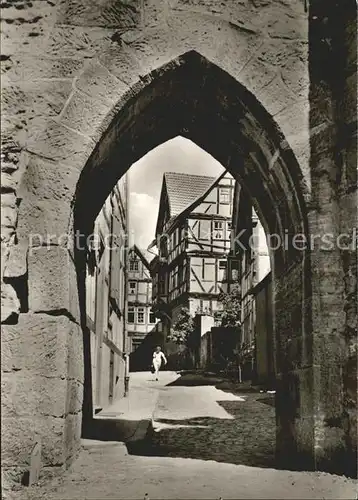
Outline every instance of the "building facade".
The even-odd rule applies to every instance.
[[[267,318],[257,318],[263,311],[261,307],[259,311],[256,310],[256,302],[253,290],[270,272],[270,258],[266,241],[265,231],[253,207],[249,196],[244,192],[239,183],[235,184],[233,203],[234,205],[232,224],[231,251],[228,268],[228,289],[235,284],[240,283],[241,319],[241,345],[245,347],[248,353],[252,352],[253,356],[248,356],[250,366],[246,367],[246,377],[251,377],[256,370],[257,355],[254,356],[254,343],[258,349],[257,340],[261,334],[260,326]]]
[[[164,173],[155,239],[158,254],[151,263],[151,273],[153,281],[153,304],[156,312],[161,318],[165,335],[169,332],[170,326],[174,324],[182,308],[187,308],[192,316],[196,314],[213,314],[221,308],[218,298],[225,286],[227,258],[230,248],[230,237],[233,201],[234,180],[230,174],[224,173],[217,179],[211,177],[174,173]]]
[[[158,322],[152,309],[152,281],[149,268],[150,264],[143,252],[135,245],[128,251],[128,272],[127,276],[128,278],[127,299],[128,303],[126,323],[126,327],[128,335],[128,352],[133,353],[149,333],[159,328]]]
[[[256,347],[255,366],[256,382],[261,385],[271,388],[275,387],[276,370],[275,359],[275,343],[273,333],[272,308],[272,278],[270,272],[253,288],[252,293],[255,304],[255,329]]]
[[[127,201],[128,197],[126,176],[124,176],[113,189],[95,220],[92,244],[87,256],[86,291],[86,310],[87,326],[90,331],[91,340],[92,394],[94,408],[102,408],[110,404],[115,399],[124,395],[125,386],[127,337],[125,317],[126,313],[126,299],[127,281],[126,277],[127,253],[126,246],[127,236]]]

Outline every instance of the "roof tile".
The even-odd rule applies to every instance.
[[[164,174],[169,201],[171,217],[178,215],[205,193],[216,180],[216,178],[207,176],[171,172],[167,172]]]

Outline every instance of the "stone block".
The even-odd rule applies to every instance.
[[[135,50],[138,60],[143,60],[143,54],[146,54],[145,65],[146,72],[186,52],[194,49],[240,81],[240,71],[249,61],[262,42],[256,31],[237,28],[216,16],[208,17],[185,12],[176,12],[167,18],[169,30],[161,27],[161,33],[157,27],[146,30],[145,37],[139,39],[128,45]],[[233,50],[236,54],[234,58],[230,56]],[[146,64],[151,63],[150,69]]]
[[[53,376],[35,375],[29,370],[25,369],[18,372],[7,373],[3,373],[1,378],[2,398],[1,407],[3,414],[7,417],[18,417],[47,416],[60,417],[65,416],[66,412],[67,386],[67,380],[64,378],[54,378]],[[58,355],[55,352],[54,356]]]
[[[67,317],[61,316],[55,317],[47,315],[35,314],[20,314],[17,325],[3,325],[1,336],[2,349],[1,353],[2,357],[1,365],[4,372],[14,372],[28,370],[33,375],[60,378],[66,378],[68,369],[68,337],[72,330],[73,324]]]
[[[29,309],[34,312],[64,310],[69,310],[70,306],[69,301],[69,274],[74,271],[72,263],[67,250],[57,246],[32,248],[28,256],[28,278],[29,300]]]
[[[59,25],[49,26],[35,37],[33,36],[34,28],[30,25],[24,25],[20,26],[4,26],[2,42],[2,50],[4,54],[11,55],[12,58],[29,56],[32,57],[35,53],[39,57],[47,57],[52,60],[58,58],[80,60],[93,57],[98,51],[102,51],[110,42],[110,38],[115,30],[102,27],[69,26]]]
[[[75,88],[91,98],[96,100],[98,104],[108,102],[112,103],[117,101],[128,89],[128,85],[119,79],[109,71],[109,69],[102,65],[100,62],[94,61],[89,64],[75,81]]]
[[[11,491],[22,482],[22,480],[26,471],[26,467],[9,467],[1,466],[1,474],[2,496],[3,500],[8,500],[11,496]]]
[[[52,2],[47,2],[43,4],[42,0],[24,0],[21,2],[3,2],[3,16],[6,23],[11,26],[18,26],[31,24],[42,29],[45,24],[49,24],[51,17],[51,15],[57,13]],[[41,10],[40,15],[39,14],[39,10]]]
[[[18,196],[20,200],[18,228],[18,239],[24,246],[27,240],[30,245],[57,244],[66,247],[67,235],[71,209],[71,204],[80,172],[75,168],[45,160],[30,154],[27,161],[27,167],[22,177],[18,192]]]
[[[70,128],[95,139],[100,139],[102,134],[108,126],[105,119],[113,106],[109,104],[109,99],[96,100],[96,99],[85,95],[79,92],[75,92],[71,97],[64,110],[61,116],[61,123]]]
[[[280,69],[282,80],[289,91],[297,98],[306,100],[306,105],[308,108],[309,96],[309,82],[308,59],[308,54],[303,54],[305,55],[297,58],[297,54],[287,61]]]
[[[84,26],[93,26],[114,27],[123,29],[127,29],[134,26],[140,22],[141,18],[141,0],[123,0],[119,1],[113,0],[105,0],[100,2],[90,3],[81,0],[61,1],[59,4],[58,22],[62,24]]]
[[[69,79],[74,77],[82,69],[83,63],[81,60],[59,57],[49,59],[43,56],[37,57],[30,55],[26,58],[19,54],[19,56],[14,58],[14,64],[5,71],[5,75],[10,81],[15,83],[20,82],[36,81],[46,79]],[[42,85],[40,81],[38,85]]]
[[[275,119],[285,134],[285,139],[292,148],[301,147],[301,146],[309,149],[309,140],[310,135],[309,128],[309,101],[304,99],[299,102],[293,104],[281,112],[275,115]]]
[[[297,451],[300,457],[305,457],[306,468],[309,468],[309,463],[306,459],[310,459],[313,467],[314,455],[314,448],[313,450],[314,442],[314,415],[308,415],[310,416],[300,418],[295,420],[295,440]]]
[[[64,465],[66,452],[64,445],[65,419],[53,417],[38,417],[33,415],[30,417],[2,417],[2,441],[1,454],[2,466],[8,467],[11,466],[30,466],[31,453],[36,443],[40,443],[42,450],[42,462],[44,466]]]
[[[15,228],[11,226],[10,227],[6,226],[2,226],[1,229],[1,242],[3,246],[3,248],[8,245],[14,240],[15,234]]]
[[[16,209],[16,198],[14,193],[6,193],[1,195],[1,226],[9,226],[11,227],[15,225],[16,221],[17,214]]]
[[[17,211],[15,206],[11,206],[7,205],[9,206],[2,206],[1,211],[1,226],[4,227],[15,227],[17,218]]]
[[[82,413],[78,413],[76,414],[70,414],[66,417],[65,426],[64,441],[66,449],[66,458],[69,464],[79,451],[81,444],[80,437],[81,439]]]
[[[278,73],[277,68],[267,65],[263,62],[256,59],[257,58],[252,58],[250,61],[240,73],[240,82],[249,90],[254,93],[270,83]]]
[[[1,283],[1,323],[6,322],[10,317],[19,315],[20,310],[20,303],[16,293],[13,287],[9,284]]]
[[[83,398],[83,383],[77,380],[69,379],[67,383],[67,395],[66,410],[66,414],[76,414],[82,411]]]
[[[266,38],[254,56],[259,60],[268,65],[279,69],[284,68],[288,69],[294,64],[301,62],[306,63],[308,55],[307,41],[283,41],[279,39],[274,39],[266,40]]]
[[[25,148],[28,140],[29,135],[34,136],[42,131],[46,123],[46,116],[39,114],[35,114],[30,110],[27,111],[22,115],[3,115],[2,120],[2,128],[3,136],[13,138],[21,148]]]
[[[273,6],[272,2],[268,2],[266,13],[267,17],[266,24],[266,29],[269,36],[273,38],[277,38],[283,41],[288,40],[308,40],[308,15],[304,13],[303,7],[300,12],[293,12],[287,5],[279,4]],[[259,16],[265,20],[265,12]]]
[[[228,0],[219,3],[215,0],[176,0],[173,5],[173,10],[187,10],[197,12],[209,16],[215,16],[230,21],[242,29],[255,29],[267,32],[269,28],[274,31],[273,36],[281,37],[284,39],[287,32],[295,39],[303,37],[301,24],[308,17],[305,13],[303,4],[297,0],[290,2],[259,0],[254,0],[250,3],[245,0]],[[283,20],[274,28],[274,23],[281,19]],[[154,0],[149,0],[144,3],[151,4]],[[303,25],[303,29],[307,32],[307,27]]]
[[[76,380],[82,383],[84,382],[84,364],[83,341],[83,333],[81,327],[75,323],[71,323],[70,335],[68,341],[68,351],[69,355],[68,360],[68,377]]]
[[[299,100],[299,98],[294,96],[287,88],[283,83],[280,76],[276,76],[269,84],[260,90],[256,93],[256,97],[267,111],[272,115],[276,115]]]
[[[32,252],[31,247],[44,245],[42,246],[58,245],[65,249],[67,248],[68,238],[68,232],[71,214],[71,204],[64,201],[52,200],[40,200],[35,196],[29,195],[21,201],[19,209],[17,232],[19,241],[30,248],[29,252]]]
[[[98,61],[109,70],[111,74],[115,75],[120,80],[130,86],[137,82],[141,73],[141,65],[128,48],[119,40],[119,42],[113,41],[106,51],[98,54]]]
[[[350,73],[356,75],[357,61],[357,30],[355,17],[353,14],[348,21],[345,26],[345,44],[347,48],[347,54],[346,65],[345,69],[348,75]],[[353,5],[352,8],[356,8]]]
[[[81,170],[84,166],[88,157],[92,151],[95,145],[91,138],[75,132],[54,121],[49,121],[40,134],[29,139],[27,147],[28,151],[39,155],[54,161],[73,166]]]
[[[26,168],[22,176],[17,195],[21,198],[29,196],[35,196],[40,201],[63,201],[70,204],[73,198],[79,177],[79,171],[68,164],[57,164],[48,160],[41,158],[36,155],[29,154],[27,157],[27,163]]]
[[[0,183],[2,190],[3,194],[5,192],[16,192],[17,182],[16,176],[12,175],[10,172],[6,172],[2,171],[1,174],[1,178]]]
[[[24,115],[27,120],[35,116],[48,117],[58,115],[63,107],[72,89],[72,80],[62,80],[60,86],[57,81],[29,81],[13,83],[9,81],[4,83],[4,88],[2,100],[3,112],[11,117],[20,115],[23,119]]]
[[[26,241],[23,241],[16,244],[11,245],[9,249],[9,255],[6,263],[4,267],[4,277],[8,278],[24,276],[27,272],[27,259],[28,245]]]
[[[95,26],[97,27],[75,26],[63,26],[56,25],[48,35],[48,44],[46,48],[43,52],[50,57],[57,57],[79,59],[89,59],[94,56],[99,52],[105,50],[109,43],[114,30],[112,28]]]
[[[346,124],[353,123],[356,121],[356,107],[357,85],[357,76],[355,73],[346,77],[345,84],[345,88],[344,92],[341,97],[342,103],[341,111],[343,119]]]

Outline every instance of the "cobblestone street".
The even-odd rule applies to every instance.
[[[297,472],[273,469],[274,445],[274,409],[272,405],[272,395],[244,390],[222,381],[188,374],[180,377],[173,372],[161,372],[159,382],[155,382],[149,373],[132,374],[132,397],[147,391],[153,401],[154,415],[154,431],[151,437],[137,449],[119,442],[87,440],[82,442],[82,450],[78,458],[64,475],[25,489],[9,492],[4,498],[15,500],[36,500],[161,499],[260,499],[264,498],[291,499],[355,499],[355,481],[347,478],[316,472]],[[143,398],[139,397],[134,407],[137,419],[142,407],[145,418],[148,411],[148,401],[140,402]]]
[[[275,423],[274,394],[255,392],[213,378],[187,374],[162,389],[154,416],[154,430],[149,442],[138,451],[142,454],[161,456],[191,458],[262,467],[273,467],[275,450]],[[233,395],[230,391],[236,391],[238,395]]]

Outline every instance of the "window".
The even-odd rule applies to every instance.
[[[138,271],[139,269],[139,264],[138,260],[131,260],[130,263],[130,271]]]
[[[223,239],[224,237],[223,225],[223,221],[214,221],[214,227],[213,238],[216,239]]]
[[[227,188],[221,187],[219,191],[219,202],[223,204],[229,204],[230,202],[230,188]]]
[[[211,233],[210,224],[210,220],[201,220],[199,223],[199,238],[202,240],[206,240],[210,238],[210,231]]]
[[[164,295],[165,293],[165,282],[161,281],[159,283],[159,295]]]
[[[228,221],[227,223],[227,227],[228,231],[231,231],[232,227],[232,225],[231,221]]]
[[[176,229],[173,233],[172,237],[173,245],[173,250],[176,246],[177,242],[177,231]]]
[[[234,281],[238,281],[239,277],[239,261],[237,260],[231,260],[231,280]]]
[[[225,260],[219,260],[219,269],[225,270],[227,266],[227,261]]]
[[[132,325],[135,321],[135,312],[134,307],[128,307],[127,319],[128,323],[132,323]]]
[[[149,323],[153,324],[154,323],[156,322],[155,314],[153,313],[152,309],[150,309],[149,314]]]
[[[134,281],[130,281],[129,284],[129,292],[130,294],[134,294],[136,291],[137,287],[137,283]]]
[[[145,323],[144,312],[144,308],[142,307],[138,307],[137,312],[137,322],[142,324]]]

